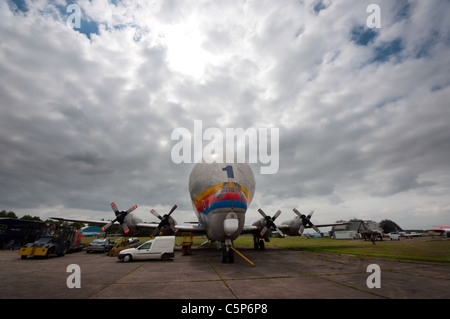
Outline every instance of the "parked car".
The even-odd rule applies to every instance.
[[[86,251],[87,253],[92,252],[103,252],[103,253],[107,252],[113,248],[115,244],[115,243],[111,241],[108,239],[94,239],[88,246]]]
[[[394,240],[400,240],[400,234],[398,233],[389,233],[389,236],[391,241]]]

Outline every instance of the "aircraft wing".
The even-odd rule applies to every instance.
[[[194,234],[202,234],[202,235],[206,234],[206,230],[203,226],[195,225],[177,225],[175,226],[178,230],[178,232],[190,232]]]
[[[196,234],[206,234],[206,230],[204,227],[196,225],[177,225],[179,224],[175,225],[175,226],[179,233],[180,232],[190,232]],[[144,229],[153,230],[157,228],[158,224],[156,223],[137,223],[136,226],[139,229]]]
[[[56,217],[51,217],[51,219],[57,220],[61,221],[76,222],[91,224],[100,226],[104,226],[110,222],[110,221],[91,220],[85,219],[68,218]],[[195,234],[206,234],[206,230],[204,227],[197,225],[176,225],[175,227],[182,232],[191,232]],[[136,223],[134,226],[138,229],[143,229],[154,230],[158,227],[158,223]],[[119,225],[119,223],[115,221],[114,225]]]
[[[260,233],[262,229],[259,227],[252,225],[248,225],[250,226],[244,226],[243,230],[242,230],[241,234],[258,234]],[[277,228],[283,232],[287,231],[290,227],[289,225],[283,225],[285,224],[277,226]],[[309,226],[305,228],[310,228],[310,226]]]
[[[109,223],[109,221],[90,220],[84,219],[67,218],[57,217],[50,217],[50,219],[62,221],[75,222],[85,223],[90,224],[101,226],[103,226]],[[118,221],[113,224],[118,225],[119,225]]]
[[[322,224],[314,224],[315,226],[320,228],[321,227],[328,227],[344,225],[348,225],[350,223],[346,222],[341,222],[343,223],[338,223]],[[305,226],[305,228],[312,228],[312,227],[308,225],[309,226]],[[281,229],[280,226],[279,228]]]
[[[241,234],[258,234],[263,230],[259,227],[252,225],[250,226],[244,226],[243,230],[242,230]],[[282,225],[277,225],[277,227],[281,232],[286,233],[290,231],[291,230],[292,231],[293,226],[288,224],[280,224]],[[327,227],[343,225],[347,225],[349,223],[343,222],[345,223],[339,223],[319,224],[314,224],[314,226],[319,228],[322,227]],[[304,227],[305,228],[312,228],[311,224]],[[295,227],[297,232],[299,227]]]
[[[261,233],[261,229],[258,227],[251,225],[247,225],[249,226],[244,226],[243,230],[242,230],[241,234],[259,234],[260,231]]]

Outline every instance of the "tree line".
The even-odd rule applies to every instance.
[[[59,226],[64,222],[51,220],[48,219],[44,221],[38,216],[25,215],[19,218],[13,211],[9,211],[4,210],[0,211],[0,218],[7,218],[23,220],[29,221],[44,222],[48,224],[54,224]],[[84,223],[80,223],[72,222],[74,223],[64,224],[68,226],[75,227],[78,229],[84,227]]]

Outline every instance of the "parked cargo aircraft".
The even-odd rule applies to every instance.
[[[446,237],[450,237],[450,226],[440,225],[431,225],[436,228],[431,229],[425,231],[430,231],[437,232],[443,234],[445,233],[448,236]]]
[[[177,207],[176,205],[166,214],[162,216],[153,209],[149,211],[160,220],[159,224],[144,223],[130,213],[136,209],[136,205],[125,211],[119,211],[115,203],[110,204],[117,218],[109,222],[105,221],[51,217],[56,220],[80,222],[104,226],[103,230],[116,223],[120,224],[124,234],[128,235],[139,229],[153,229],[153,235],[173,235],[176,231],[188,232],[206,235],[211,242],[216,242],[222,249],[222,263],[234,263],[234,256],[232,246],[235,239],[242,234],[254,234],[254,249],[264,249],[264,241],[268,242],[273,230],[282,235],[297,236],[302,234],[305,228],[313,228],[320,233],[319,227],[342,225],[342,223],[315,225],[311,222],[312,212],[307,216],[299,212],[294,208],[295,217],[277,226],[275,221],[281,213],[279,209],[271,218],[262,209],[258,210],[263,218],[250,225],[245,226],[245,214],[253,198],[255,190],[255,181],[253,173],[248,163],[196,163],[189,177],[189,190],[194,211],[198,219],[198,225],[178,225],[171,215]]]

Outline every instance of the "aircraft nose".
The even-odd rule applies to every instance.
[[[232,212],[228,214],[224,220],[223,224],[225,233],[229,236],[231,236],[237,232],[239,226],[239,222],[237,214],[233,212]]]

